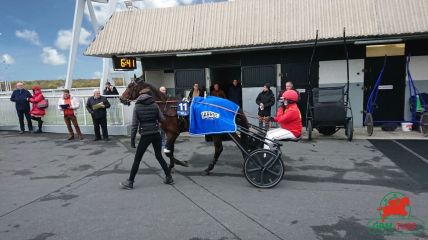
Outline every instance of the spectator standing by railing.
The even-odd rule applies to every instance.
[[[190,90],[190,92],[188,96],[188,100],[191,102],[194,97],[204,97],[204,93],[205,93],[200,87],[199,89],[199,85],[200,84],[196,83],[192,86],[194,87]]]
[[[171,96],[167,93],[167,90],[165,86],[161,86],[159,89],[159,91],[163,94],[164,94],[165,97],[168,98]]]
[[[259,127],[262,128],[264,127],[267,130],[269,127],[265,120],[269,117],[271,116],[271,107],[274,105],[275,101],[274,95],[271,89],[270,90],[270,85],[271,84],[267,83],[263,86],[262,92],[260,92],[256,99],[256,103],[258,106],[258,111]]]
[[[42,133],[42,126],[43,122],[41,118],[45,116],[45,108],[48,108],[47,101],[43,95],[41,88],[38,86],[34,86],[32,87],[33,95],[29,100],[32,104],[32,108],[30,112],[31,118],[33,120],[37,121],[38,125],[38,130],[33,133]]]
[[[220,89],[220,87],[218,83],[215,83],[213,89],[212,93],[211,91],[211,96],[214,96],[222,98],[226,98],[226,95],[222,89]]]
[[[112,86],[110,82],[107,82],[106,85],[105,89],[104,87],[103,95],[119,95],[118,90],[113,86]]]
[[[65,124],[66,124],[69,133],[69,137],[68,140],[73,140],[74,138],[74,133],[71,124],[75,125],[74,126],[79,139],[83,141],[83,136],[80,130],[75,113],[75,109],[76,110],[80,107],[80,103],[78,98],[71,96],[69,91],[70,90],[67,89],[63,90],[63,97],[58,100],[58,110],[63,111]]]
[[[290,81],[287,81],[285,85],[285,89],[278,94],[278,98],[277,99],[278,101],[281,100],[282,96],[285,92],[285,91],[290,90],[295,90],[298,95],[299,96],[298,101],[300,100],[300,95],[299,91],[298,91],[294,88],[294,84]]]
[[[29,98],[31,98],[31,93],[27,90],[24,87],[24,83],[20,82],[19,81],[16,85],[16,90],[14,90],[11,96],[10,100],[15,103],[17,114],[19,119],[20,127],[20,134],[23,134],[25,130],[24,117],[24,115],[26,119],[28,124],[28,128],[30,132],[33,131],[33,128],[30,116],[30,109]]]
[[[229,88],[228,95],[228,99],[233,102],[234,102],[240,106],[242,109],[242,88],[239,84],[238,80],[234,79],[232,82],[232,86]]]
[[[110,106],[109,112],[111,124],[115,124],[113,125],[119,124],[121,117],[120,119],[119,112],[119,99],[118,97],[119,93],[117,89],[113,86],[112,86],[110,82],[107,82],[105,87],[103,91],[103,95],[107,97],[110,103],[111,108]],[[110,97],[109,95],[116,95]]]
[[[94,95],[88,99],[86,104],[86,108],[91,115],[92,117],[94,127],[95,137],[94,141],[98,141],[101,140],[100,128],[101,126],[103,136],[103,140],[108,141],[109,139],[108,135],[107,122],[107,113],[106,108],[110,108],[110,104],[106,97],[101,96],[100,90],[99,89],[95,89],[94,91]]]

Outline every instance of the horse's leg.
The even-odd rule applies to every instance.
[[[174,168],[175,163],[176,164],[182,166],[187,167],[189,166],[188,161],[181,161],[175,158],[174,155],[175,142],[177,138],[179,135],[179,133],[172,133],[168,135],[167,140],[168,138],[167,143],[166,145],[168,150],[167,152],[165,151],[166,156],[169,158],[170,158],[170,169]]]
[[[172,141],[176,141],[174,140],[178,137],[174,137],[174,135],[177,135],[172,133],[168,131],[167,133],[166,131],[166,139],[167,137],[165,144],[164,152],[166,156],[170,159],[170,163],[169,167],[171,171],[174,167],[175,167],[173,159],[171,156],[172,156],[171,150],[170,150],[173,143]]]
[[[222,135],[212,135],[213,142],[215,147],[215,152],[213,160],[208,166],[202,173],[202,175],[209,175],[211,170],[213,170],[215,165],[223,150],[222,139]]]

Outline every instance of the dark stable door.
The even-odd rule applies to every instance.
[[[181,69],[175,71],[175,84],[176,96],[178,96],[183,95],[185,98],[184,94],[186,90],[190,91],[195,83],[198,83],[200,88],[205,90],[205,81],[206,83],[205,76],[205,69]]]
[[[308,69],[309,63],[305,62],[298,62],[294,63],[282,63],[282,69],[281,92],[285,89],[286,82],[291,81],[293,84],[295,89],[302,89],[307,90],[309,86],[308,79]],[[301,113],[302,119],[302,124],[306,127],[306,119],[307,97],[307,92],[300,92],[300,99],[298,103],[298,106]],[[312,68],[311,79],[311,84],[313,88],[318,86],[318,64],[314,61]]]
[[[387,57],[385,70],[381,81],[376,102],[373,108],[373,117],[374,121],[403,121],[404,116],[405,74],[405,56],[393,56],[391,57]],[[366,111],[368,99],[375,85],[377,79],[381,71],[384,61],[384,57],[377,57],[373,58],[365,58],[365,65],[364,88],[364,108]]]

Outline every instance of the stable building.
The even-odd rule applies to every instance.
[[[235,0],[237,1],[194,5],[160,9],[152,9],[118,12],[113,15],[86,50],[85,55],[103,57],[136,57],[141,63],[146,80],[156,86],[166,85],[169,92],[176,95],[183,95],[196,83],[208,89],[217,82],[226,93],[233,79],[240,80],[243,90],[243,110],[251,114],[256,114],[257,110],[255,99],[264,83],[270,83],[273,91],[276,95],[284,88],[285,82],[292,81],[301,94],[300,108],[304,118],[306,107],[305,91],[309,86],[308,76],[309,64],[317,29],[319,33],[318,46],[312,67],[310,83],[310,87],[344,85],[346,81],[346,62],[343,40],[343,29],[345,28],[350,67],[350,96],[354,117],[354,125],[358,127],[363,125],[365,104],[384,62],[384,55],[388,56],[377,108],[374,117],[379,119],[402,120],[410,118],[408,102],[409,94],[406,84],[406,56],[411,54],[410,68],[416,85],[421,92],[428,92],[428,1],[422,0]]]

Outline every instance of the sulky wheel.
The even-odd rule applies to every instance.
[[[421,133],[425,136],[428,135],[428,112],[426,112],[422,114],[420,118],[420,129]]]
[[[308,141],[311,141],[312,139],[312,130],[313,132],[312,120],[308,120],[307,123],[307,127]]]
[[[371,113],[367,113],[366,116],[365,120],[365,124],[367,129],[367,132],[369,136],[372,136],[373,132],[374,125],[373,118]]]
[[[256,150],[249,154],[245,161],[244,166],[244,173],[245,177],[249,183],[256,187],[261,188],[271,188],[275,186],[282,180],[284,173],[284,164],[280,156],[269,150],[264,149]]]
[[[351,118],[349,118],[347,122],[346,129],[345,128],[347,139],[348,141],[352,141],[353,137],[353,130],[354,132],[353,123],[353,119]]]

